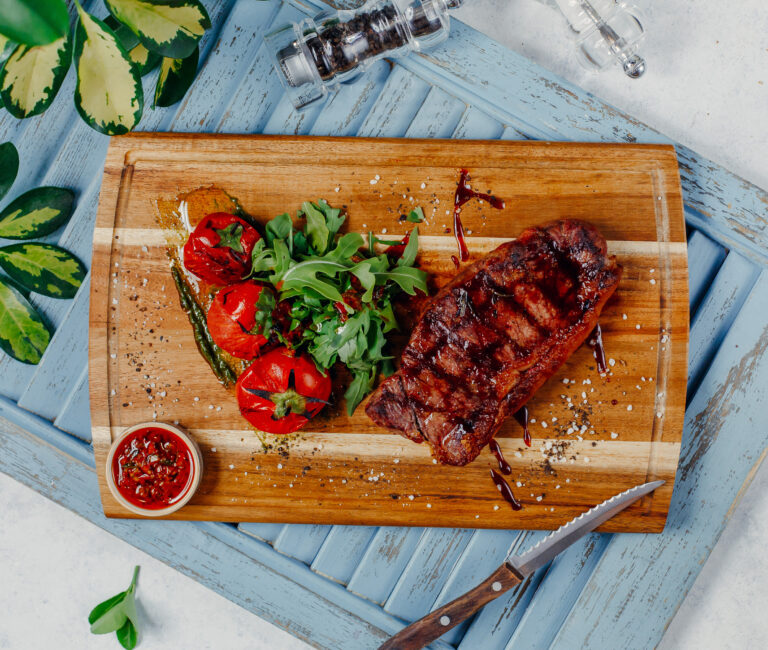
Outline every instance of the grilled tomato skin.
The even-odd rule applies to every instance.
[[[241,413],[250,424],[260,431],[277,434],[291,433],[305,426],[328,402],[331,392],[331,377],[321,373],[310,358],[303,355],[293,355],[288,348],[279,347],[255,359],[238,380],[236,390]]]
[[[190,235],[183,249],[184,265],[187,270],[197,277],[212,285],[221,286],[238,282],[245,278],[251,271],[251,257],[254,246],[262,238],[257,230],[242,218],[228,213],[212,213],[203,218]]]

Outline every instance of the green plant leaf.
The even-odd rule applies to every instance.
[[[0,200],[5,196],[11,187],[17,175],[19,166],[19,157],[18,152],[15,146],[12,142],[7,142],[0,145]]]
[[[41,358],[51,339],[51,331],[35,309],[22,294],[4,280],[0,279],[0,346],[7,354],[21,362],[34,365],[40,362]]]
[[[162,56],[149,50],[142,44],[138,44],[128,52],[129,57],[134,64],[138,67],[140,76],[143,76],[153,70],[159,65],[163,58]]]
[[[30,47],[26,45],[18,45],[11,54],[0,72],[0,94],[4,105],[11,114],[20,119],[27,118],[42,113],[51,105],[59,90],[69,68],[71,60],[71,41],[68,33],[65,36],[47,45]]]
[[[265,227],[265,237],[267,245],[271,246],[275,239],[288,239],[293,229],[293,224],[290,216],[288,213],[284,213],[275,217],[268,222]]]
[[[105,0],[106,7],[114,17],[133,31],[145,47],[166,57],[174,59],[182,59],[191,55],[205,31],[211,26],[210,19],[202,3],[197,0]]]
[[[144,100],[140,74],[138,68],[132,63],[128,54],[113,31],[103,22],[84,11],[78,3],[79,20],[75,32],[74,56],[77,73],[77,83],[75,91],[75,104],[80,115],[92,128],[108,135],[122,134],[132,130],[141,118]]]
[[[19,243],[0,248],[0,267],[12,278],[27,289],[49,297],[65,299],[74,297],[86,274],[86,268],[76,257],[64,249],[51,244],[31,243]]]
[[[311,245],[317,255],[322,255],[327,251],[330,235],[330,231],[327,225],[325,215],[310,202],[303,202],[301,210],[306,220],[306,234]]]
[[[418,227],[414,227],[410,234],[409,240],[403,251],[403,253],[397,261],[397,266],[411,266],[414,264],[418,251],[418,238],[419,234]]]
[[[196,47],[188,57],[180,59],[163,58],[156,86],[153,107],[166,107],[174,104],[181,100],[191,85],[197,73],[199,54],[198,48]]]
[[[137,630],[131,620],[126,620],[125,624],[121,628],[116,631],[116,635],[119,642],[125,650],[133,650],[137,643]]]
[[[27,192],[18,197],[5,208],[0,214],[0,237],[21,240],[44,236],[53,232],[66,222],[71,215],[74,207],[74,193],[68,189],[56,187],[38,187]],[[0,178],[2,175],[2,164],[0,160]]]
[[[139,44],[139,39],[130,28],[123,24],[110,14],[103,21],[114,33],[125,50],[129,51],[137,45]]]
[[[0,33],[18,43],[33,46],[47,45],[65,36],[69,29],[69,13],[64,0],[0,0]]]
[[[105,613],[123,600],[127,593],[127,590],[126,590],[100,603],[92,609],[88,617],[88,621],[91,625],[101,618]]]
[[[128,589],[104,601],[98,605],[89,613],[88,620],[92,634],[104,634],[116,631],[119,642],[126,648],[134,648],[137,639],[138,619],[135,604],[135,591],[139,568],[138,566],[134,568],[132,581]]]
[[[138,37],[126,26],[121,23],[112,15],[108,15],[103,21],[115,34],[123,47],[128,53],[130,60],[137,66],[141,76],[145,75],[156,67],[162,59],[162,56],[149,50],[143,45],[139,41]]]
[[[349,416],[353,414],[359,404],[372,389],[376,378],[376,374],[377,370],[375,366],[370,371],[358,372],[353,373],[353,379],[349,386],[344,394],[346,402],[346,409]]]
[[[410,295],[414,295],[417,289],[426,294],[428,293],[426,282],[427,275],[424,271],[411,267],[403,266],[399,266],[389,271],[376,274],[378,284],[384,284],[387,280],[391,280],[399,285],[401,289]]]
[[[91,625],[90,630],[92,634],[107,634],[111,632],[115,632],[124,626],[127,621],[129,620],[121,606],[126,596],[127,592],[123,592],[120,598],[113,603],[111,607],[107,608]]]
[[[410,222],[416,223],[420,223],[424,221],[424,215],[423,211],[421,207],[417,206],[417,207],[410,211],[406,218]]]

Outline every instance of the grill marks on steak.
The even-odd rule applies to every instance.
[[[395,429],[414,441],[428,440],[437,461],[454,465],[466,465],[478,455],[508,416],[518,410],[588,336],[596,324],[601,308],[617,287],[622,269],[606,252],[606,241],[593,225],[575,220],[562,220],[524,231],[519,239],[505,243],[474,264],[438,292],[421,317],[403,353],[399,371],[379,385],[365,409],[369,417],[379,425]]]

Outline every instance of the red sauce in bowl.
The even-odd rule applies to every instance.
[[[168,430],[157,427],[143,427],[124,438],[114,452],[112,469],[115,485],[122,496],[133,505],[143,509],[158,510],[172,505],[184,497],[192,483],[194,457],[186,442],[181,438]]]

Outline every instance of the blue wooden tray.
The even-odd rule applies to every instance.
[[[433,646],[466,648],[644,648],[656,645],[725,525],[735,503],[765,454],[768,430],[757,425],[768,403],[768,194],[682,146],[677,146],[689,229],[691,331],[689,369],[689,402],[680,465],[667,527],[663,535],[593,534]],[[26,366],[0,356],[0,469],[315,646],[332,650],[374,648],[389,634],[483,579],[513,545],[523,549],[542,537],[539,532],[450,529],[412,529],[106,520],[101,509],[90,443],[86,332],[89,286],[86,282],[73,302],[32,298],[58,330],[40,365]],[[214,25],[202,42],[200,75],[183,102],[169,109],[145,112],[142,130],[426,137],[533,139],[670,143],[665,137],[457,22],[450,40],[435,52],[374,66],[367,81],[344,88],[326,104],[297,115],[291,108],[271,68],[261,38],[271,24],[317,11],[320,6],[307,2],[207,1]],[[14,194],[44,183],[68,186],[78,193],[77,211],[68,226],[50,237],[88,261],[102,168],[108,140],[80,122],[71,101],[75,77],[71,71],[53,106],[45,115],[20,122],[0,112],[0,141],[13,140],[21,151],[22,167]],[[145,82],[149,94],[156,78],[152,75]]]

